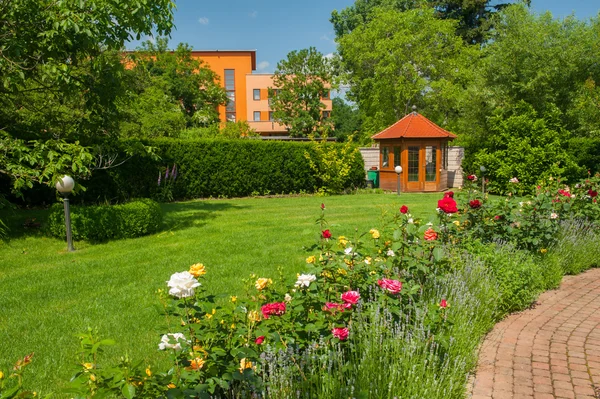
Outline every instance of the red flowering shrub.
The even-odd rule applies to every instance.
[[[482,204],[480,200],[474,199],[469,202],[469,206],[473,209],[477,209],[481,207]]]
[[[454,192],[452,191],[448,191],[444,193],[444,197],[454,198]]]

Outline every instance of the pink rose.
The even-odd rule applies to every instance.
[[[442,299],[439,305],[442,308],[447,308],[448,305],[446,299]]]
[[[340,339],[338,340],[344,341],[348,338],[349,334],[349,332],[348,328],[334,328],[332,331],[332,333],[334,337]]]
[[[378,285],[383,289],[393,294],[397,294],[401,292],[402,286],[402,282],[398,281],[399,280],[385,279],[380,279],[382,280],[378,280]]]
[[[256,338],[255,343],[255,344],[260,345],[262,344],[265,338],[265,336],[260,336]]]
[[[267,319],[272,315],[279,316],[283,315],[286,311],[286,306],[285,302],[282,302],[278,303],[273,303],[264,305],[260,308],[264,318]]]
[[[428,228],[424,233],[424,239],[427,241],[433,241],[437,239],[438,237],[438,235],[436,231],[431,228]]]
[[[345,303],[350,304],[357,304],[359,299],[360,299],[360,294],[356,291],[348,291],[342,294],[341,293],[341,298]]]

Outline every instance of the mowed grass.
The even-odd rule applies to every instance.
[[[322,202],[326,204],[326,217],[334,237],[341,235],[352,237],[356,229],[363,232],[380,225],[382,214],[397,212],[402,203],[408,205],[413,215],[427,220],[434,218],[436,202],[442,195],[437,194],[365,194],[324,197],[248,198],[243,199],[191,201],[163,205],[165,219],[163,231],[152,236],[97,244],[75,242],[76,252],[68,253],[64,241],[43,236],[40,232],[28,232],[21,227],[27,218],[35,217],[42,222],[46,211],[9,211],[2,214],[12,228],[13,239],[6,243],[0,243],[0,370],[8,371],[17,359],[35,351],[33,363],[26,372],[26,386],[41,392],[58,391],[69,380],[78,362],[76,355],[78,347],[77,333],[86,331],[88,327],[97,328],[102,337],[115,339],[118,343],[105,353],[103,364],[115,364],[125,353],[132,359],[166,366],[166,359],[156,348],[163,330],[162,318],[154,308],[158,303],[156,289],[163,288],[172,273],[187,270],[191,264],[199,262],[206,264],[208,272],[202,283],[213,293],[234,295],[242,289],[244,279],[253,274],[263,277],[276,277],[278,267],[282,267],[291,282],[297,273],[304,271],[306,257],[312,253],[307,250],[319,237],[319,226],[315,224]]]

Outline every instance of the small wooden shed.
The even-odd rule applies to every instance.
[[[399,165],[403,170],[400,176],[401,190],[405,192],[423,192],[442,191],[448,188],[448,148],[449,142],[458,136],[443,129],[414,110],[396,123],[372,137],[379,144],[380,152],[379,157],[380,187],[386,190],[397,190],[397,175],[394,168]]]

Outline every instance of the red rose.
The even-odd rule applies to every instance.
[[[323,231],[322,232],[322,237],[326,239],[328,239],[332,237],[331,233],[328,229]]]
[[[439,305],[442,308],[447,308],[448,304],[447,306],[447,302],[446,299],[442,299]]]
[[[341,304],[329,302],[327,302],[323,308],[324,311],[328,311],[334,313],[337,311],[343,312],[346,309],[351,309],[353,304],[349,303],[345,303]]]
[[[325,210],[325,204],[323,203],[321,203],[321,209],[324,210]]]
[[[452,199],[454,198],[448,197],[444,197],[444,198],[438,201],[438,208],[439,208],[444,212],[448,214],[449,213],[454,213],[458,212],[456,201]]]
[[[590,189],[588,192],[588,195],[593,198],[597,196],[598,194],[598,192],[594,190]]]
[[[452,197],[454,197],[454,193],[453,191],[449,191],[445,193],[444,192],[444,197],[454,198]]]
[[[558,193],[562,195],[570,198],[571,195],[570,192],[566,191],[562,189],[561,189],[557,191],[559,192]]]
[[[264,305],[261,307],[261,311],[263,315],[264,318],[267,319],[271,316],[276,315],[274,316],[279,316],[283,315],[286,311],[286,306],[285,302],[282,302],[278,303],[273,303]]]
[[[426,230],[424,234],[424,239],[427,241],[432,241],[437,239],[438,238],[438,234],[431,228],[430,228]]]
[[[409,213],[408,212],[408,207],[405,205],[403,205],[400,209],[400,213],[405,214]]]
[[[334,328],[332,331],[332,333],[334,337],[339,339],[339,340],[343,341],[347,339],[349,335],[349,331],[348,328]]]
[[[398,281],[399,280],[385,279],[380,279],[382,280],[378,280],[378,285],[383,289],[393,294],[397,294],[401,292],[402,286],[402,282]]]
[[[475,175],[468,175],[467,178],[470,181],[477,181],[477,176]]]
[[[496,215],[495,217],[494,215],[494,219],[497,221],[501,219],[502,217],[500,215]],[[535,211],[535,208],[534,209]]]
[[[260,345],[262,344],[265,338],[265,336],[259,336],[257,339],[256,337],[255,344]]]
[[[469,204],[472,209],[476,209],[480,208],[482,204],[481,203],[479,200],[475,199],[469,202]]]
[[[341,298],[345,303],[350,304],[357,304],[359,299],[360,299],[360,294],[356,291],[348,291],[342,294],[341,293]]]

